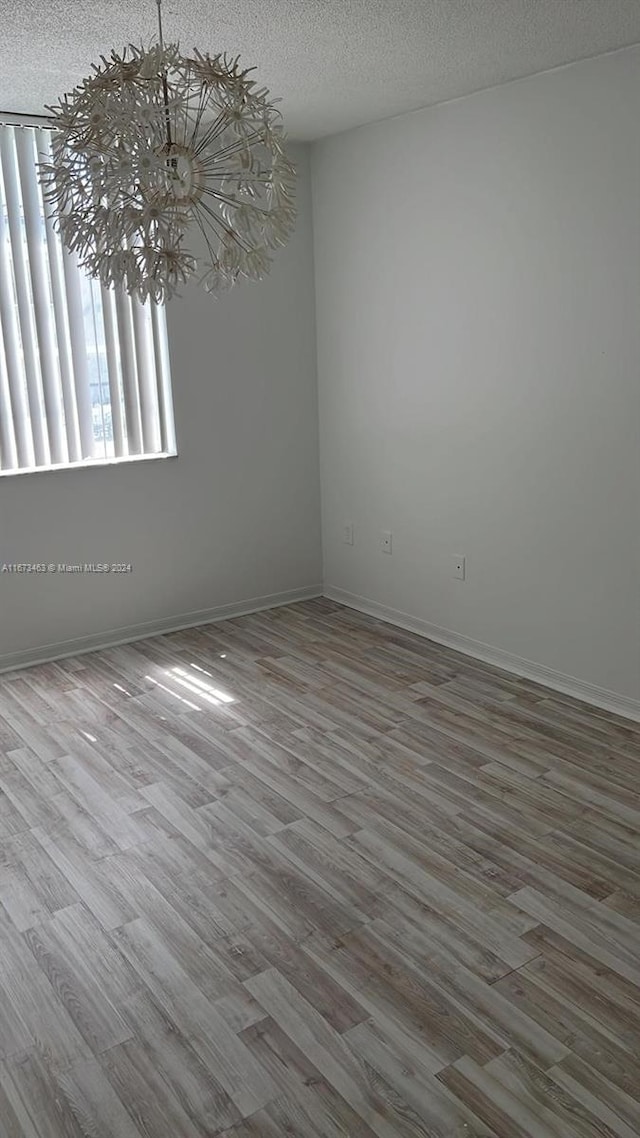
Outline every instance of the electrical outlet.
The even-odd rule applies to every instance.
[[[354,528],[353,523],[348,523],[344,525],[343,532],[343,541],[345,544],[352,545],[354,544]]]
[[[392,554],[392,533],[388,531],[383,531],[381,537],[381,547],[383,553]]]
[[[453,577],[461,580],[465,580],[466,566],[466,560],[464,556],[453,556],[452,573]]]

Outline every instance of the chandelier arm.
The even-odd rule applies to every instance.
[[[231,179],[237,176],[237,170],[229,169],[219,170],[217,162],[212,162],[208,164],[201,164],[202,170],[206,173],[208,180],[213,181]],[[271,178],[269,174],[251,174],[242,172],[242,183],[248,185],[268,186],[271,182]]]
[[[210,171],[218,170],[227,158],[233,158],[233,155],[224,150],[215,151],[198,157],[198,163],[200,168]],[[263,173],[268,174],[268,171],[254,168],[256,167],[251,166],[242,171],[242,177],[259,176]],[[230,163],[228,168],[233,171],[236,176],[240,176],[240,172],[237,167]]]
[[[206,106],[207,98],[206,88],[201,87],[199,93],[198,110],[195,121],[194,126],[188,145],[192,146],[195,138],[200,127],[200,123]],[[185,145],[187,144],[186,135],[186,129],[185,132]]]
[[[190,86],[188,90],[185,104],[182,110],[184,121],[183,144],[186,148],[192,148],[194,141],[200,128],[200,124],[209,98],[206,86],[202,84],[198,87],[197,98],[197,111],[191,105],[192,91]],[[190,135],[188,138],[189,127],[193,127]]]
[[[168,86],[166,69],[163,69],[161,77],[162,81],[164,107],[165,111],[166,130],[167,136],[167,145],[169,152],[172,146],[171,124],[168,91]],[[158,24],[159,44],[162,51],[164,52],[164,44],[161,8],[162,0],[156,0],[158,16]]]
[[[201,200],[199,204],[198,210],[201,210],[209,216],[211,220],[221,226],[225,235],[230,238],[246,253],[249,251],[250,247],[245,244],[240,238],[239,234],[225,225],[224,223],[218,216],[206,203]]]
[[[207,195],[212,197],[217,200],[234,207],[241,205],[245,208],[266,216],[271,212],[269,210],[258,206],[248,200],[239,201],[214,189],[209,187],[205,187],[202,192]]]
[[[186,100],[184,106],[180,108],[182,116],[182,144],[185,148],[189,145],[187,137],[190,123],[191,104],[192,92],[190,88],[186,96]],[[200,89],[199,96],[199,104],[203,98],[203,93]],[[178,132],[178,125],[176,119],[176,135]]]
[[[205,219],[201,215],[199,209],[194,212],[194,218],[201,232],[207,248],[212,263],[218,261],[218,256],[211,243],[205,225]],[[221,241],[221,235],[212,223],[213,219],[219,224],[224,234],[224,226],[221,220],[211,215],[211,219],[207,224],[208,228],[213,232],[217,240]]]
[[[208,147],[218,136],[222,135],[227,128],[229,119],[229,112],[227,107],[222,107],[217,117],[209,126],[194,148],[194,154],[198,156],[202,149]],[[192,135],[191,145],[193,145],[193,139],[197,132]]]
[[[214,157],[218,161],[224,159],[260,140],[260,133],[254,130],[249,134],[240,138],[236,142],[231,143],[217,151],[210,157]],[[198,157],[202,147],[200,146],[193,151]]]
[[[194,155],[199,156],[202,151],[207,149],[214,141],[226,131],[229,123],[229,114],[227,109],[223,107],[216,119],[207,129],[204,135],[198,140],[197,144],[193,149]]]

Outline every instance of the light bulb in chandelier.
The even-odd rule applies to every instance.
[[[295,223],[295,169],[285,153],[280,111],[235,60],[221,54],[211,57],[195,50],[190,58],[182,55],[177,44],[164,44],[159,0],[159,41],[147,50],[133,46],[94,65],[94,74],[49,109],[53,120],[51,160],[39,165],[46,198],[54,209],[64,245],[78,256],[83,267],[106,286],[120,286],[143,301],[164,302],[195,274],[207,290],[218,294],[242,277],[260,279],[270,271],[273,252],[287,242]],[[205,249],[204,258],[193,250]]]

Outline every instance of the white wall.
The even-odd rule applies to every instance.
[[[316,145],[312,154],[325,584],[371,606],[371,601],[490,647],[634,700],[640,697],[640,52],[636,47],[335,137]],[[467,581],[452,579],[451,558],[459,553],[467,557]],[[381,530],[393,531],[393,555],[380,552]],[[355,524],[355,546],[341,543],[345,522]]]
[[[271,276],[259,284],[242,284],[217,301],[193,285],[168,307],[168,325],[179,458],[103,468],[26,474],[0,480],[0,562],[131,562],[134,570],[128,577],[0,575],[0,666],[62,649],[77,638],[103,639],[146,623],[196,620],[200,611],[318,586],[321,581],[313,269],[307,149],[293,149],[300,171],[298,228],[289,246],[278,254]]]

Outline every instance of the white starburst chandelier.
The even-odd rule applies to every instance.
[[[120,286],[143,301],[165,302],[195,273],[207,290],[217,295],[241,277],[260,279],[270,270],[273,250],[285,244],[295,224],[295,170],[285,153],[280,113],[240,66],[238,61],[221,54],[182,56],[177,43],[163,43],[161,0],[157,0],[159,41],[147,50],[131,46],[94,66],[94,73],[52,108],[52,162],[40,164],[40,174],[46,194],[56,213],[62,240],[79,258],[83,267],[106,286]],[[190,236],[206,251],[200,261],[188,244]]]

